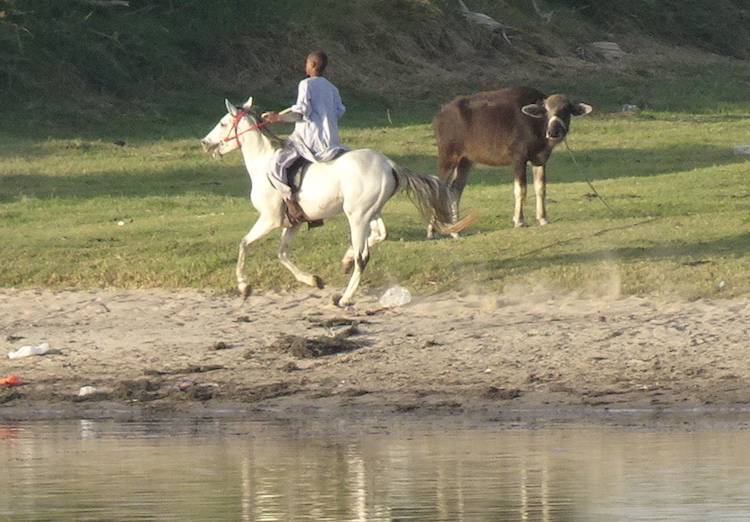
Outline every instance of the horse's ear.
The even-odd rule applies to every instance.
[[[522,112],[527,115],[534,118],[544,118],[546,114],[546,110],[544,106],[536,104],[532,104],[522,107],[521,110]]]
[[[248,111],[252,108],[253,102],[253,98],[254,97],[250,96],[247,101],[243,104],[243,110]]]
[[[238,109],[227,99],[225,99],[225,103],[227,110],[230,115],[235,116],[237,113]]]
[[[584,103],[577,103],[579,104],[574,104],[571,113],[572,115],[577,116],[585,115],[590,113],[594,110],[592,106]]]

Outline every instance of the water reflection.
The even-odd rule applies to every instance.
[[[491,427],[441,430],[433,426],[372,427],[365,429],[344,425],[307,430],[281,425],[219,421],[128,423],[82,421],[0,425],[0,520],[80,520],[84,519],[233,520],[262,521],[291,520],[446,520],[735,520],[750,515],[750,432],[705,429],[697,432],[639,431],[584,427],[533,429]]]

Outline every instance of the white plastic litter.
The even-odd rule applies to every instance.
[[[8,352],[8,359],[16,359],[26,357],[33,355],[44,355],[49,351],[49,347],[48,343],[44,342],[37,346],[32,346],[30,345],[21,347],[14,351]]]
[[[390,288],[380,297],[379,302],[382,307],[396,307],[405,305],[412,301],[412,296],[408,289],[400,286],[395,286]]]
[[[78,395],[79,397],[83,397],[95,394],[99,391],[98,389],[92,386],[84,386],[79,389]]]

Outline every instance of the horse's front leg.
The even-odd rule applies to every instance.
[[[534,184],[536,199],[536,217],[539,225],[544,225],[548,224],[545,205],[546,191],[546,179],[545,166],[532,166]]]
[[[244,269],[245,259],[250,245],[270,232],[279,226],[278,221],[265,219],[261,216],[251,228],[249,232],[242,239],[239,246],[239,251],[236,269],[236,274],[238,290],[244,301],[250,295],[251,289],[244,274]]]
[[[278,258],[282,265],[286,267],[294,276],[296,280],[310,286],[315,286],[320,289],[324,288],[324,282],[319,276],[308,273],[301,270],[292,262],[289,255],[290,245],[293,238],[302,224],[298,224],[290,228],[285,228],[282,232],[280,245],[278,253]]]

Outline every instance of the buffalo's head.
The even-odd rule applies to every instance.
[[[565,139],[570,127],[570,120],[571,116],[580,116],[590,113],[594,109],[590,105],[583,103],[572,103],[565,95],[551,95],[545,99],[542,103],[526,105],[521,109],[524,114],[534,118],[545,119],[545,137],[554,143],[558,143]]]

